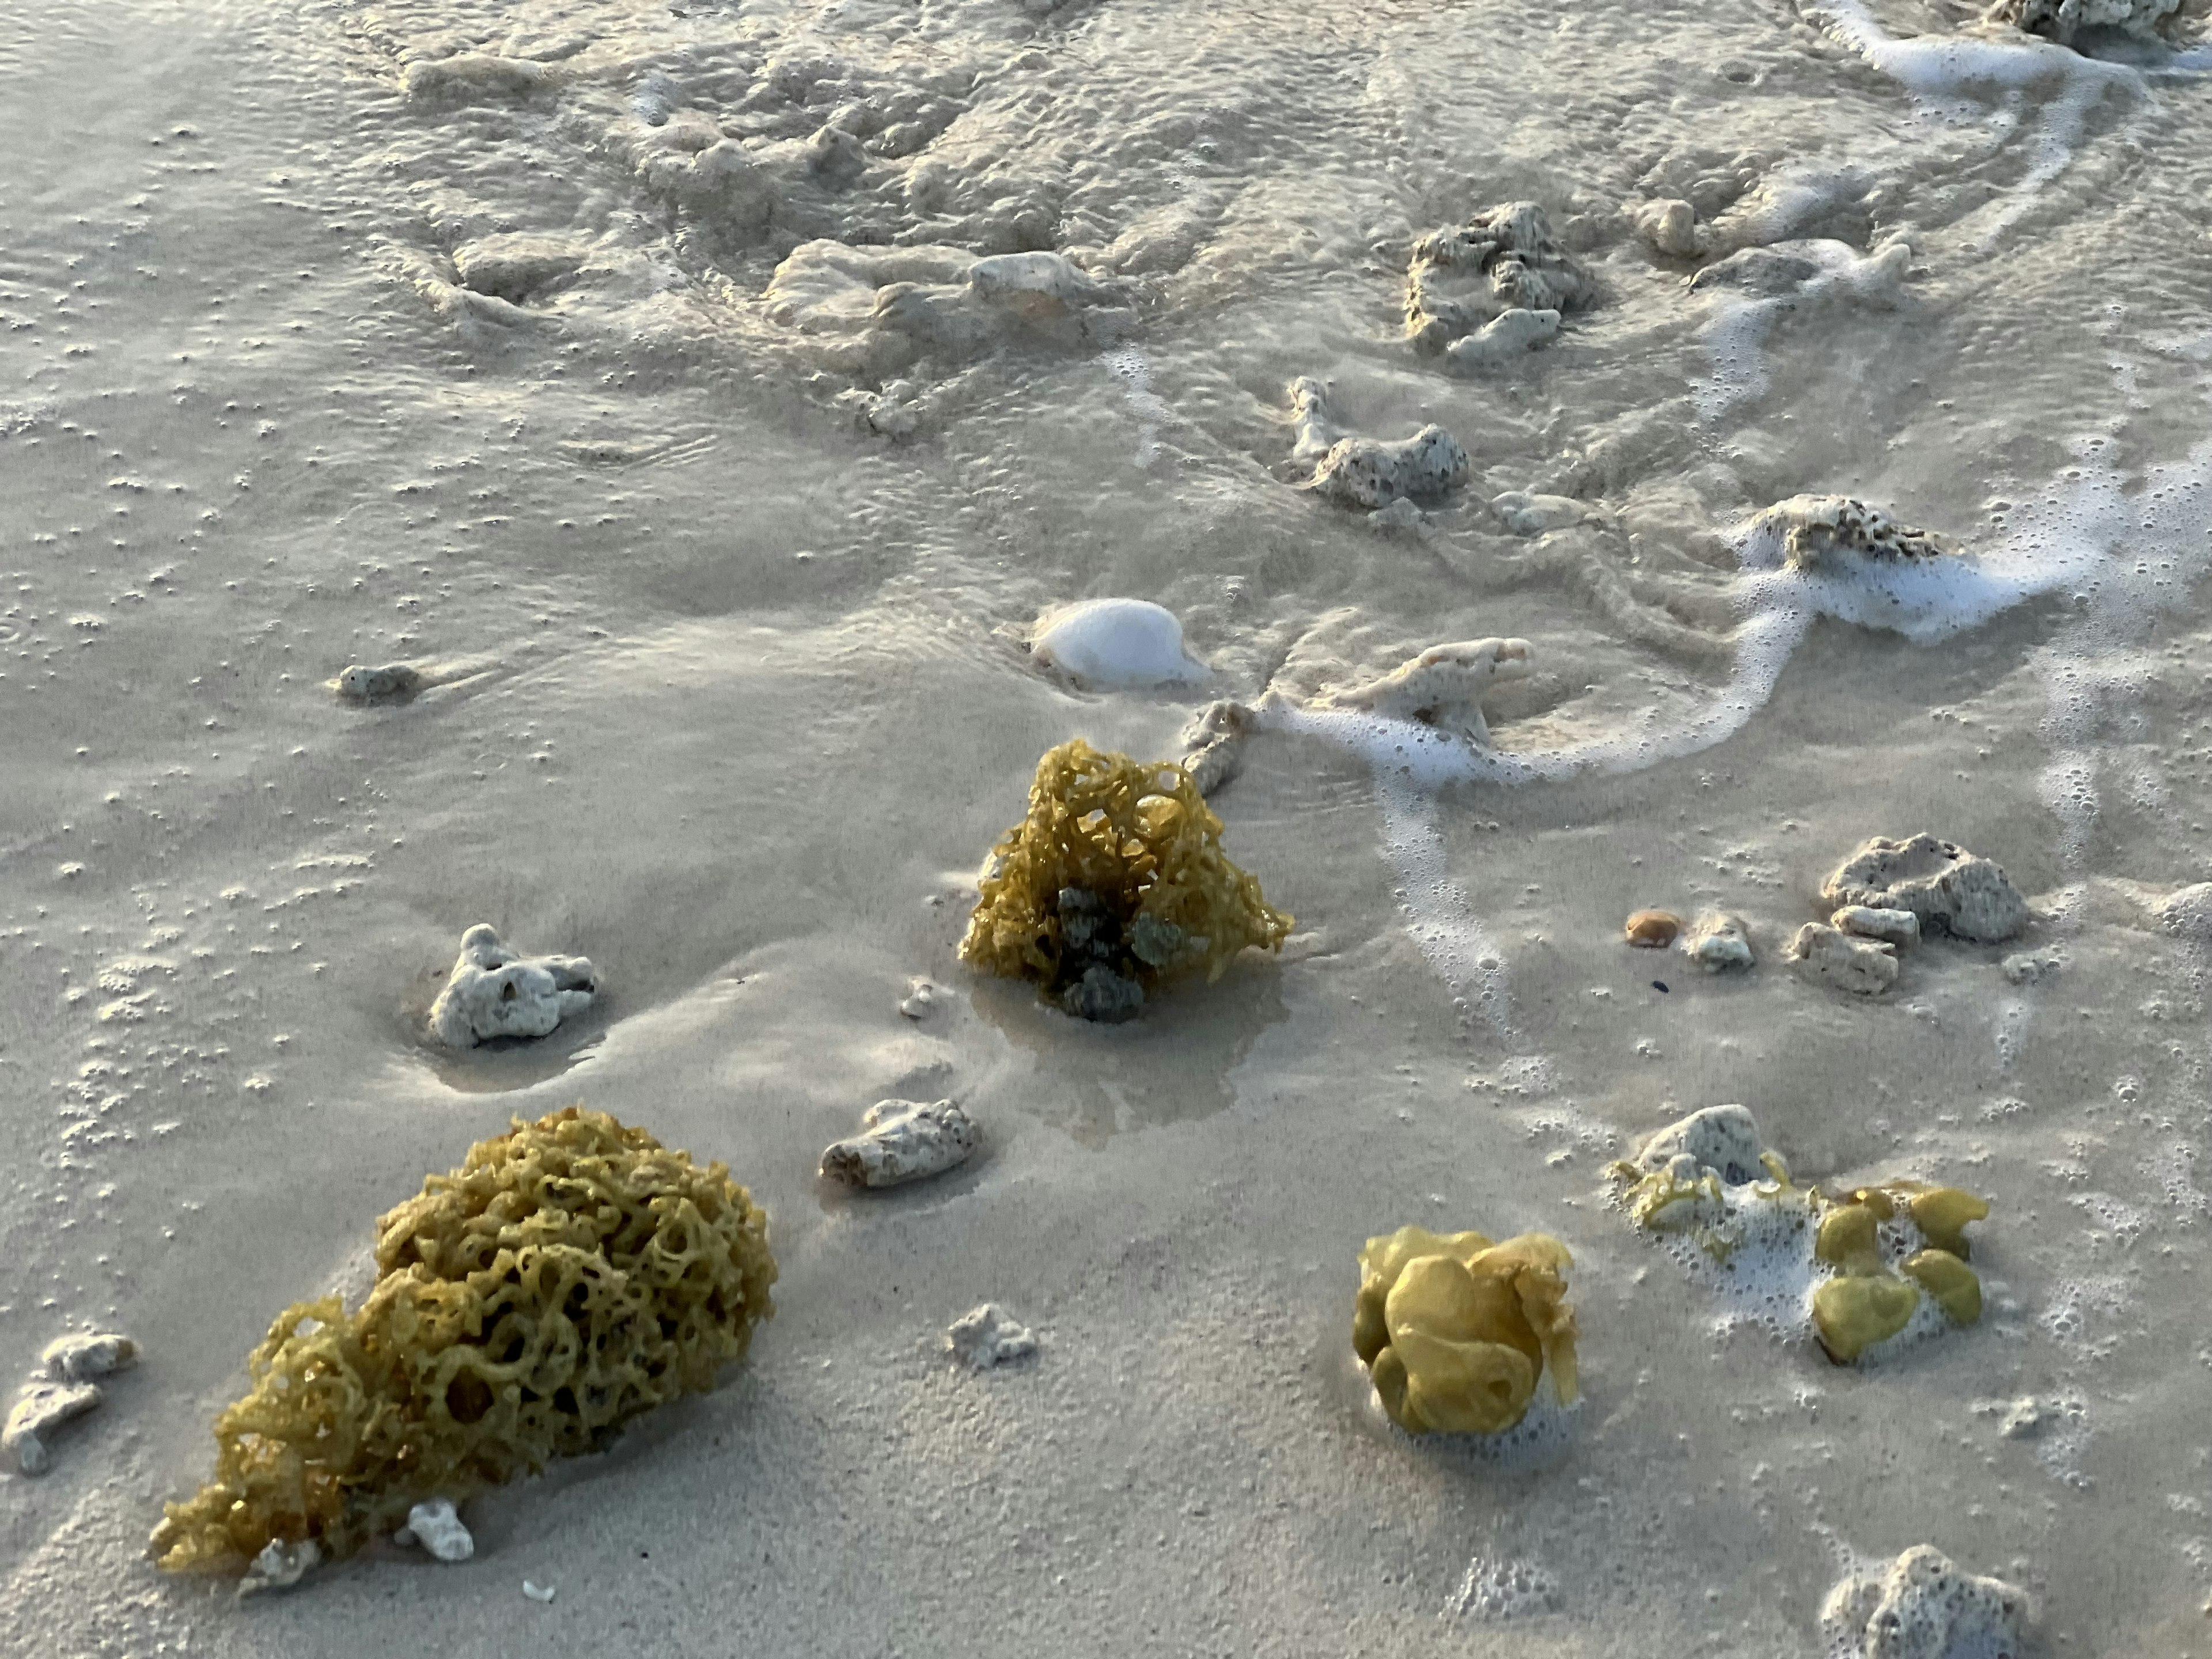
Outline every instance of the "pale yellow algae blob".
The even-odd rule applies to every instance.
[[[1229,860],[1219,846],[1223,826],[1186,769],[1170,762],[1141,763],[1125,755],[1097,750],[1079,738],[1049,750],[1039,762],[1024,821],[1007,831],[993,849],[959,956],[991,973],[1037,981],[1045,997],[1083,1018],[1113,1020],[1134,1016],[1152,986],[1169,975],[1203,964],[1212,981],[1248,945],[1278,951],[1294,919],[1267,905],[1257,880]]]
[[[1360,1255],[1363,1279],[1355,1305],[1352,1340],[1389,1416],[1408,1432],[1497,1434],[1516,1426],[1526,1414],[1540,1379],[1548,1374],[1560,1405],[1571,1405],[1578,1395],[1575,1317],[1566,1301],[1564,1272],[1572,1262],[1565,1246],[1547,1235],[1529,1232],[1497,1244],[1474,1231],[1443,1237],[1411,1225],[1369,1241]]]

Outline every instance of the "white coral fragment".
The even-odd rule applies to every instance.
[[[1406,334],[1419,350],[1437,354],[1511,312],[1553,314],[1549,325],[1522,319],[1466,355],[1478,360],[1524,349],[1557,330],[1557,313],[1586,304],[1593,290],[1587,276],[1553,239],[1542,209],[1534,203],[1516,201],[1479,212],[1464,229],[1443,228],[1420,237],[1411,250],[1406,289]]]
[[[311,1538],[295,1543],[273,1538],[255,1559],[246,1576],[239,1583],[237,1595],[242,1597],[268,1590],[288,1589],[296,1584],[309,1571],[320,1564],[323,1558],[319,1544]]]
[[[350,665],[339,674],[334,684],[339,696],[352,702],[374,702],[390,701],[410,696],[422,686],[422,673],[410,664],[397,663],[378,666]]]
[[[2143,38],[2157,38],[2158,25],[2180,10],[2182,0],[2000,0],[1984,15],[1989,21],[2008,25],[2049,39],[2062,46],[2071,46],[2077,32],[2085,27],[2114,28]]]
[[[1038,1345],[1034,1333],[1017,1322],[996,1304],[984,1304],[962,1316],[947,1329],[948,1347],[956,1360],[978,1373],[1034,1353]]]
[[[1483,696],[1498,682],[1524,678],[1531,670],[1532,648],[1526,640],[1489,638],[1430,647],[1387,676],[1330,697],[1336,707],[1370,710],[1389,718],[1420,721],[1481,748],[1489,745],[1489,732],[1480,704]]]
[[[1747,969],[1753,966],[1755,959],[1747,926],[1741,918],[1723,912],[1702,912],[1680,940],[1678,948],[1693,963],[1708,973]]]
[[[586,958],[554,956],[524,957],[504,945],[491,926],[477,923],[465,933],[460,954],[428,1013],[428,1030],[436,1041],[458,1049],[500,1037],[538,1037],[550,1034],[564,1019],[589,1007],[599,984],[596,971]]]
[[[887,1098],[865,1114],[862,1134],[832,1145],[822,1154],[820,1175],[853,1187],[882,1188],[942,1173],[968,1160],[980,1139],[974,1121],[950,1098],[927,1103]]]
[[[139,1352],[132,1339],[118,1332],[74,1333],[54,1340],[41,1352],[40,1362],[51,1377],[64,1382],[79,1382],[112,1374],[135,1364]]]
[[[1998,943],[2014,938],[2028,921],[2026,902],[1998,865],[1925,832],[1902,841],[1877,837],[1866,841],[1828,878],[1820,891],[1823,902],[1834,908],[1857,906],[1910,910],[1918,917],[1923,933],[1945,933],[1978,943]]]
[[[1893,947],[1887,944],[1856,938],[1826,924],[1808,922],[1802,927],[1786,951],[1787,957],[1811,979],[1860,995],[1879,995],[1894,984],[1899,969]]]
[[[1921,933],[1919,917],[1909,909],[1852,904],[1833,911],[1829,924],[1846,934],[1884,942],[1900,948],[1919,943]]]
[[[1094,599],[1048,611],[1039,621],[1030,647],[1035,659],[1082,687],[1125,689],[1188,683],[1206,678],[1211,671],[1187,652],[1180,620],[1165,608],[1147,601],[1118,598]]]
[[[1832,1589],[1821,1607],[1821,1627],[1830,1659],[2006,1659],[2018,1653],[2032,1610],[2027,1593],[2002,1580],[1968,1573],[1929,1545],[1907,1549],[1880,1572],[1851,1574]]]
[[[1220,700],[1205,706],[1184,728],[1180,739],[1186,750],[1182,763],[1203,795],[1211,795],[1241,774],[1245,744],[1257,726],[1258,714],[1251,707],[1230,700]]]
[[[1451,341],[1443,349],[1448,361],[1461,367],[1482,367],[1509,361],[1554,337],[1559,331],[1561,314],[1558,310],[1518,307],[1506,310],[1478,329]]]
[[[1321,460],[1307,486],[1323,497],[1344,507],[1377,510],[1401,500],[1417,502],[1437,500],[1465,482],[1470,468],[1468,453],[1449,432],[1431,422],[1407,439],[1389,441],[1354,436],[1338,440]]]
[[[473,1555],[473,1539],[450,1498],[438,1496],[411,1506],[406,1525],[395,1533],[392,1542],[403,1547],[419,1546],[438,1561],[451,1564],[469,1560]]]
[[[1649,1174],[1670,1168],[1678,1158],[1687,1157],[1694,1171],[1717,1175],[1725,1185],[1737,1186],[1767,1178],[1767,1151],[1753,1115],[1742,1104],[1726,1104],[1702,1109],[1662,1127],[1644,1141],[1632,1161],[1638,1170]]]
[[[1582,501],[1560,495],[1508,490],[1491,499],[1490,507],[1507,530],[1516,536],[1529,537],[1575,525],[1591,516],[1594,509]]]
[[[41,1380],[25,1384],[0,1431],[0,1453],[9,1456],[23,1474],[35,1476],[46,1473],[52,1466],[52,1452],[46,1440],[63,1425],[96,1408],[104,1398],[100,1390],[90,1382],[66,1382]]]
[[[1936,557],[1950,550],[1941,539],[1928,532],[1903,525],[1884,509],[1842,495],[1798,495],[1770,507],[1753,520],[1745,538],[1744,563],[1750,568],[1771,568],[1779,564],[1800,571],[1836,568],[1840,555],[1877,563]]]
[[[1695,210],[1691,202],[1678,198],[1667,198],[1640,203],[1630,214],[1633,230],[1656,252],[1671,258],[1693,258],[1699,251]]]

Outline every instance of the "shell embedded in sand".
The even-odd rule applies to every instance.
[[[1052,611],[1040,619],[1030,647],[1035,659],[1080,686],[1096,689],[1137,689],[1203,680],[1211,672],[1186,651],[1181,623],[1169,610],[1147,601],[1117,598],[1091,600]]]
[[[1662,949],[1673,943],[1682,930],[1682,919],[1673,913],[1659,909],[1641,909],[1631,915],[1625,924],[1624,935],[1626,944],[1640,948]]]

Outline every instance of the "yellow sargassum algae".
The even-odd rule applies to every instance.
[[[1565,1300],[1565,1271],[1572,1262],[1565,1245],[1546,1234],[1528,1233],[1497,1243],[1476,1231],[1441,1236],[1415,1225],[1370,1240],[1359,1255],[1364,1275],[1355,1307],[1353,1340],[1388,1415],[1408,1432],[1497,1433],[1515,1426],[1525,1414],[1540,1377],[1549,1372],[1559,1402],[1571,1406],[1578,1395],[1575,1317]]]
[[[611,1116],[573,1107],[473,1146],[460,1170],[426,1178],[422,1194],[386,1213],[377,1225],[378,1284],[349,1316],[337,1296],[288,1308],[250,1358],[252,1390],[218,1417],[216,1477],[187,1503],[169,1504],[151,1547],[162,1569],[241,1572],[270,1542],[315,1541],[325,1558],[342,1556],[403,1524],[412,1504],[437,1495],[454,1499],[602,1445],[623,1421],[678,1395],[711,1389],[720,1367],[743,1356],[776,1275],[763,1213],[718,1161],[704,1168]]]
[[[1085,970],[1063,930],[1061,894],[1069,889],[1093,896],[1130,945],[1115,965],[1141,984],[1201,960],[1214,980],[1246,945],[1279,949],[1294,919],[1267,905],[1257,879],[1230,861],[1218,845],[1223,826],[1184,768],[1170,761],[1145,763],[1076,738],[1049,750],[1038,762],[1024,820],[1007,831],[994,848],[960,954],[963,959],[1002,976],[1029,978],[1055,995]]]

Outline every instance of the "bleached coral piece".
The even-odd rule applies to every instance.
[[[1950,550],[1941,539],[1927,532],[1902,525],[1885,510],[1842,495],[1798,495],[1770,507],[1752,520],[1744,544],[1744,562],[1748,567],[1770,568],[1780,564],[1798,571],[1838,568],[1841,555],[1878,562],[1936,557]]]
[[[1910,243],[1904,237],[1893,237],[1863,254],[1844,242],[1822,237],[1745,247],[1699,270],[1687,283],[1699,293],[1730,287],[1757,298],[1843,298],[1887,309],[1899,303],[1913,256]]]
[[[255,1557],[246,1574],[239,1582],[237,1594],[241,1597],[267,1590],[288,1589],[298,1583],[304,1576],[322,1562],[320,1546],[311,1538],[295,1543],[273,1538]]]
[[[439,1561],[451,1564],[469,1560],[473,1555],[473,1540],[450,1498],[436,1497],[415,1504],[409,1510],[407,1524],[393,1534],[393,1543],[404,1547],[418,1546]]]
[[[1184,728],[1180,740],[1187,750],[1182,763],[1202,795],[1209,796],[1240,775],[1246,741],[1257,726],[1258,714],[1251,707],[1230,700],[1220,700],[1205,706]]]
[[[1325,498],[1346,507],[1376,509],[1401,500],[1434,501],[1465,482],[1470,467],[1467,452],[1449,432],[1431,422],[1407,439],[1392,441],[1353,437],[1339,440],[1318,465],[1308,487]]]
[[[1752,968],[1755,959],[1746,924],[1739,916],[1715,912],[1701,913],[1687,933],[1681,937],[1679,949],[1695,963],[1709,974]]]
[[[1852,905],[1836,909],[1830,918],[1830,924],[1839,931],[1853,936],[1881,941],[1900,948],[1919,943],[1921,933],[1919,917],[1909,909]]]
[[[974,1371],[982,1371],[1033,1354],[1038,1346],[1036,1336],[995,1304],[986,1303],[962,1316],[947,1329],[948,1347],[955,1359]]]
[[[1119,598],[1094,599],[1056,609],[1041,617],[1030,648],[1036,659],[1081,686],[1100,688],[1144,688],[1203,680],[1212,671],[1192,657],[1185,647],[1181,622],[1172,612],[1152,602]]]
[[[138,1353],[137,1344],[126,1334],[110,1333],[74,1333],[54,1340],[41,1352],[40,1361],[50,1376],[61,1381],[79,1382],[109,1375],[135,1364]]]
[[[1643,202],[1630,212],[1631,223],[1636,233],[1656,252],[1672,258],[1692,258],[1699,252],[1694,208],[1691,203],[1676,198]]]
[[[1821,1630],[1830,1659],[2008,1659],[2017,1654],[2033,1610],[2027,1594],[2006,1582],[1966,1572],[1932,1547],[1923,1545],[1907,1549],[1878,1573],[1853,1573],[1833,1588],[1821,1608]]]
[[[350,702],[375,702],[394,700],[410,695],[421,687],[423,676],[416,667],[403,662],[380,666],[353,665],[342,671],[335,684],[338,694]]]
[[[1578,524],[1593,514],[1589,503],[1568,496],[1508,490],[1491,499],[1490,506],[1507,530],[1516,535],[1528,537]]]
[[[1322,383],[1310,376],[1300,376],[1291,382],[1287,391],[1291,406],[1290,421],[1294,434],[1291,460],[1300,465],[1317,465],[1346,434],[1340,425],[1328,393]]]
[[[2157,38],[2159,24],[2181,9],[2182,0],[1998,0],[1984,15],[1989,21],[2008,25],[2049,39],[2062,46],[2071,46],[2077,31],[2086,27],[2115,28],[2145,39]]]
[[[1768,1177],[1767,1151],[1752,1113],[1742,1104],[1723,1104],[1698,1110],[1660,1129],[1644,1142],[1632,1161],[1638,1170],[1649,1174],[1669,1168],[1678,1158],[1686,1156],[1698,1172],[1716,1174],[1726,1185],[1737,1186]]]
[[[1923,933],[1947,933],[1973,942],[1998,943],[2014,938],[2026,926],[2028,911],[2024,899],[1997,864],[1924,832],[1902,841],[1875,837],[1863,843],[1822,884],[1820,899],[1833,908],[1853,906],[1911,910],[1919,918]]]
[[[1559,331],[1561,313],[1555,309],[1534,310],[1518,307],[1504,311],[1480,328],[1451,341],[1443,349],[1448,361],[1461,367],[1477,368],[1499,363],[1521,356],[1554,337]]]
[[[1412,249],[1406,288],[1406,334],[1419,350],[1436,354],[1510,311],[1561,313],[1585,304],[1593,294],[1589,280],[1553,238],[1540,206],[1516,201],[1479,212],[1464,229],[1440,229],[1420,237]],[[1534,342],[1524,337],[1519,349]]]
[[[831,1145],[821,1157],[820,1175],[849,1186],[881,1188],[941,1173],[963,1163],[972,1154],[979,1138],[975,1122],[950,1098],[927,1103],[888,1098],[872,1106],[864,1116],[862,1134]]]
[[[538,1037],[550,1034],[562,1020],[589,1007],[599,984],[595,969],[586,958],[552,956],[525,958],[504,945],[491,926],[478,923],[465,933],[460,954],[428,1013],[428,1030],[438,1042],[461,1049],[498,1037]]]
[[[1478,747],[1487,746],[1490,736],[1480,701],[1495,683],[1524,678],[1531,670],[1532,647],[1525,640],[1488,638],[1430,647],[1389,674],[1367,684],[1336,694],[1328,700],[1336,707],[1368,709],[1390,718],[1417,720],[1456,736]]]
[[[46,1441],[64,1424],[94,1409],[104,1399],[101,1391],[90,1382],[66,1382],[40,1380],[26,1384],[0,1431],[0,1453],[10,1457],[22,1474],[33,1476],[44,1474],[52,1467],[52,1451]]]
[[[1899,969],[1893,947],[1887,944],[1856,938],[1823,923],[1806,923],[1787,948],[1786,956],[1809,977],[1856,994],[1877,995],[1887,990],[1895,981]]]

